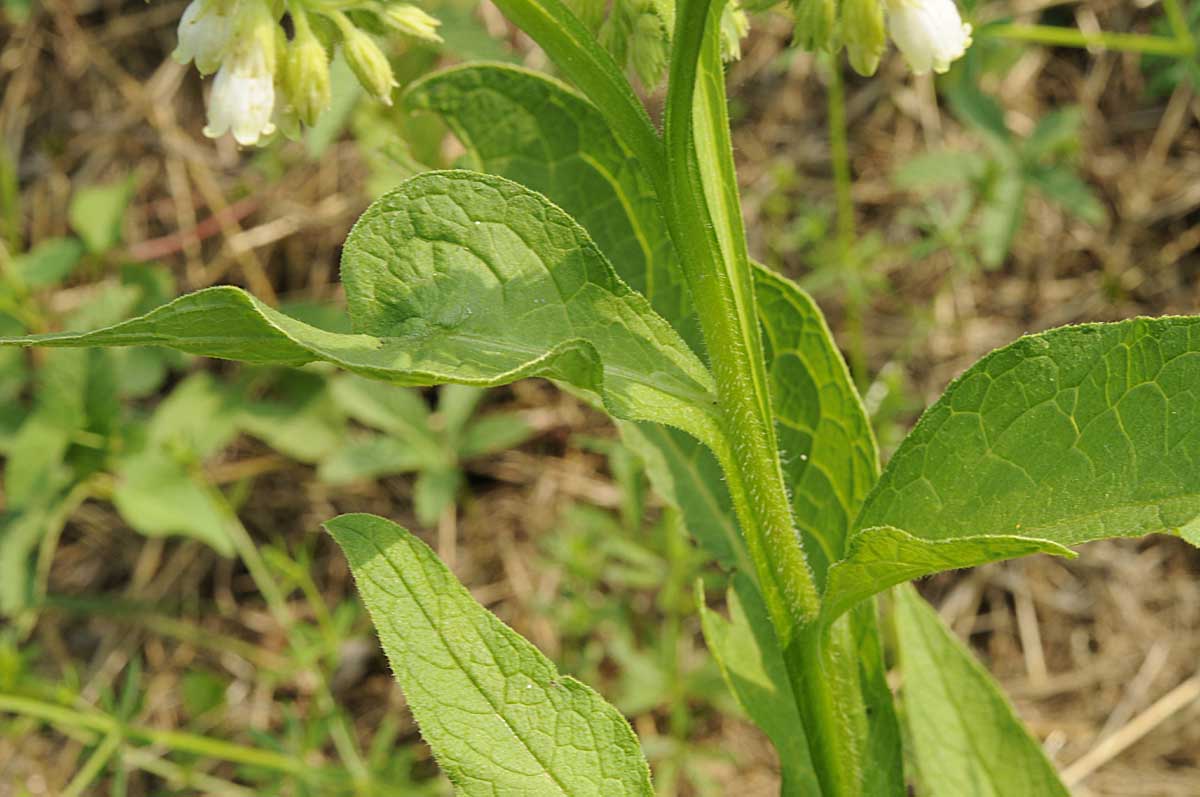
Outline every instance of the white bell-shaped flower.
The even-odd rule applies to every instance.
[[[203,131],[206,136],[216,139],[230,130],[238,144],[249,146],[257,144],[262,136],[270,135],[275,129],[272,118],[275,101],[274,59],[257,36],[238,40],[225,58],[215,78],[208,110],[208,124]]]
[[[217,70],[230,43],[237,4],[236,0],[192,0],[185,10],[178,26],[178,45],[172,56],[183,65],[194,60],[197,68],[201,73],[207,75]]]
[[[948,70],[951,63],[964,55],[971,42],[972,26],[963,22],[953,0],[887,0],[887,25],[892,39],[903,54],[912,71],[919,75],[932,71],[942,73]]]

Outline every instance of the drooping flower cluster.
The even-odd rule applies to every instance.
[[[356,26],[345,11],[373,15],[381,24],[410,37],[439,42],[438,21],[414,5],[364,0],[361,5],[332,0],[326,5],[320,0],[288,0],[286,7],[293,33],[289,41],[271,0],[192,0],[180,20],[175,58],[182,63],[194,62],[203,76],[215,73],[204,134],[214,138],[230,133],[241,146],[254,146],[279,129],[290,135],[298,134],[300,123],[311,125],[331,104],[329,63],[334,48],[339,46],[356,77],[368,92],[388,105],[396,82],[387,58],[375,40]]]
[[[972,27],[962,20],[954,0],[793,0],[797,23],[797,41],[807,49],[836,51],[844,46],[852,66],[861,74],[870,75],[876,71],[885,48],[888,34],[903,55],[914,75],[947,71],[952,63],[963,56],[971,43]]]

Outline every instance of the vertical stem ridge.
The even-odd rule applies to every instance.
[[[707,26],[718,23],[722,5],[706,0],[682,0],[677,11],[666,113],[665,134],[669,183],[658,191],[702,325],[726,431],[728,450],[718,453],[727,476],[730,491],[777,634],[783,644],[817,615],[820,599],[795,527],[775,436],[759,327],[732,167],[732,152],[725,115],[723,74],[715,36],[706,36]],[[721,77],[698,89],[701,63],[715,69]],[[697,109],[697,91],[711,92],[702,108]],[[724,205],[722,215],[713,214],[713,205]]]

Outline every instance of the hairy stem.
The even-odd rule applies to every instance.
[[[866,360],[863,321],[863,304],[859,281],[860,264],[857,260],[855,251],[856,229],[848,139],[844,83],[840,55],[828,58],[829,70],[829,84],[827,94],[830,146],[836,198],[836,221],[839,267],[850,272],[853,285],[846,295],[846,324],[848,328],[850,369],[855,381],[861,387],[866,379]]]
[[[777,445],[750,268],[741,219],[724,96],[724,79],[715,32],[722,6],[706,0],[683,0],[678,7],[666,111],[665,138],[670,186],[658,193],[702,326],[728,440],[728,450],[719,453],[763,595],[781,643],[786,644],[796,629],[810,621],[819,609],[819,596],[795,528]]]

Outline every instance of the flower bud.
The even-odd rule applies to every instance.
[[[343,49],[347,62],[363,87],[386,105],[392,105],[391,92],[398,85],[386,56],[372,38],[347,22],[342,28],[344,38]]]
[[[331,106],[331,83],[328,54],[324,46],[313,33],[301,11],[294,16],[296,34],[287,51],[287,59],[282,82],[291,106],[300,121],[309,125],[315,124],[317,117]]]
[[[198,70],[205,75],[216,72],[230,43],[237,0],[192,0],[185,10],[178,26],[178,45],[172,55],[182,65],[194,60]]]
[[[796,20],[795,31],[795,40],[798,45],[809,51],[827,50],[831,48],[835,18],[835,0],[793,0],[794,12]]]
[[[380,10],[379,15],[382,21],[404,34],[434,42],[441,42],[443,38],[436,32],[441,22],[416,6],[409,4],[387,5]]]
[[[963,22],[953,0],[888,0],[887,22],[891,37],[903,54],[914,74],[924,74],[932,70],[939,73],[947,72],[952,62],[963,56],[971,43],[971,26]]]
[[[841,22],[843,41],[852,67],[861,75],[868,76],[875,74],[886,45],[886,37],[883,8],[880,0],[844,0],[841,12]]]

